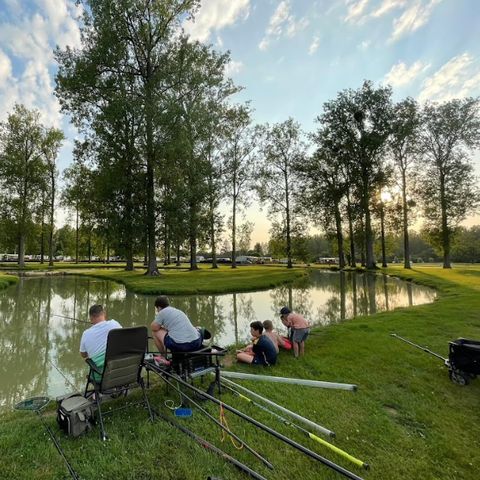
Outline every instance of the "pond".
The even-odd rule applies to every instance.
[[[82,277],[58,277],[21,278],[18,284],[0,292],[0,410],[10,408],[15,402],[33,395],[56,396],[72,390],[74,386],[81,391],[85,383],[86,367],[79,355],[79,344],[83,330],[88,327],[87,311],[91,304],[100,303],[107,307],[109,317],[118,320],[123,326],[150,325],[154,315],[154,296],[139,295],[127,291],[124,286],[113,282]],[[382,275],[317,271],[294,284],[273,289],[248,293],[213,295],[179,296],[171,297],[171,304],[187,313],[194,324],[204,326],[212,332],[214,343],[222,346],[247,342],[249,335],[249,322],[270,319],[281,333],[283,328],[277,312],[284,304],[305,315],[313,324],[328,325],[361,315],[431,302],[435,299],[435,292],[427,288]]]

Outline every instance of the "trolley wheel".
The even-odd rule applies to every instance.
[[[469,384],[470,383],[470,379],[469,375],[465,373],[460,371],[450,370],[449,373],[450,380],[454,383],[458,385],[465,386]]]

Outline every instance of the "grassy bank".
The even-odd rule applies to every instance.
[[[8,286],[13,284],[17,282],[18,280],[19,279],[15,276],[3,274],[0,274],[0,289],[7,288]]]
[[[246,386],[336,432],[335,444],[371,465],[371,471],[362,471],[288,427],[228,394],[223,395],[224,400],[366,479],[385,480],[425,479],[450,480],[473,480],[478,478],[480,437],[479,417],[480,378],[465,388],[451,383],[441,361],[390,337],[389,333],[396,332],[447,357],[448,341],[461,336],[480,339],[480,268],[458,268],[450,271],[429,267],[406,272],[400,268],[389,268],[388,272],[438,289],[438,300],[431,304],[364,317],[320,329],[307,340],[307,357],[296,361],[284,351],[280,356],[278,365],[268,370],[235,365],[237,370],[342,382],[355,383],[360,387],[357,392],[324,390],[288,385],[242,382]],[[209,475],[226,479],[247,478],[227,464],[160,420],[150,425],[142,408],[134,408],[111,415],[105,424],[112,440],[101,446],[96,430],[77,440],[62,438],[62,445],[75,468],[83,479],[205,479]],[[54,479],[67,478],[63,463],[35,416],[20,412],[3,415],[0,424],[1,478],[30,479]],[[339,475],[227,413],[229,426],[270,460],[277,468],[271,473],[245,451],[238,451],[227,441],[221,445],[219,431],[196,410],[192,418],[180,421],[267,477],[284,480],[300,476],[304,480],[339,479]],[[155,406],[170,414],[163,402],[168,398],[178,403],[178,396],[157,385],[151,389],[150,396]],[[206,403],[209,412],[218,417],[218,409]],[[50,426],[55,425],[52,408],[47,419]]]
[[[272,288],[281,284],[289,282],[306,275],[307,271],[305,268],[298,268],[288,269],[281,267],[250,266],[233,269],[228,266],[223,266],[218,269],[212,269],[207,266],[202,266],[199,270],[195,271],[168,269],[170,270],[161,270],[161,274],[156,277],[144,276],[145,269],[139,269],[129,273],[124,270],[104,270],[98,269],[75,271],[75,275],[84,275],[111,280],[122,283],[131,291],[144,294],[196,294],[225,293],[249,291]]]

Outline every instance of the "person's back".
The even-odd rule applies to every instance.
[[[80,344],[80,353],[83,358],[89,358],[101,369],[103,368],[108,334],[112,329],[123,327],[115,320],[106,320],[106,312],[102,305],[93,305],[89,310],[89,315],[92,326],[83,332]]]
[[[173,352],[189,352],[197,350],[201,348],[203,339],[200,331],[194,327],[186,314],[180,310],[170,306],[167,296],[158,296],[155,301],[156,316],[151,326],[154,341],[160,353],[166,353],[167,348]]]
[[[277,354],[279,353],[279,347],[283,345],[283,341],[278,333],[273,330],[273,324],[271,320],[265,320],[263,323],[264,330],[263,334],[267,336],[272,342],[276,350]]]
[[[270,338],[265,334],[263,334],[254,340],[252,349],[256,357],[260,359],[262,364],[267,365],[274,365],[276,362],[278,351],[278,346],[276,349],[274,344]]]

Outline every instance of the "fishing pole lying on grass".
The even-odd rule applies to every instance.
[[[224,387],[231,391],[235,395],[257,407],[264,411],[268,412],[270,414],[286,425],[294,428],[302,432],[309,438],[328,448],[358,466],[368,470],[370,465],[356,458],[332,444],[324,440],[300,426],[290,421],[273,411],[249,398],[222,382]]]
[[[256,380],[278,383],[283,383],[307,386],[321,388],[331,389],[350,390],[354,391],[357,390],[357,386],[353,384],[347,384],[313,380],[282,377],[266,375],[251,374],[240,372],[221,371],[222,376],[239,379]]]
[[[71,476],[75,480],[80,480],[80,478],[68,460],[53,432],[43,418],[41,414],[41,410],[49,403],[50,399],[47,397],[35,397],[28,399],[24,400],[18,403],[13,408],[17,410],[28,411],[35,411],[40,419],[56,448],[62,457],[66,465]]]
[[[189,436],[202,446],[208,450],[210,450],[217,454],[225,460],[231,463],[244,472],[248,474],[252,477],[258,480],[267,480],[267,479],[250,468],[229,455],[225,452],[185,427],[174,420],[166,416],[154,409],[155,415],[161,418],[165,421]]]
[[[252,448],[244,441],[214,417],[200,405],[196,402],[189,396],[182,392],[180,388],[174,385],[174,384],[164,377],[161,378],[166,384],[174,389],[179,392],[180,396],[185,397],[189,402],[195,406],[205,415],[229,435],[237,441],[243,446],[258,459],[264,463],[268,468],[273,469],[273,465],[267,460]]]
[[[252,396],[261,401],[275,408],[303,423],[323,434],[331,437],[335,437],[335,432],[332,431],[282,406],[244,387],[237,384],[226,378],[223,371],[221,373],[221,381],[237,388]]]
[[[185,381],[176,375],[156,366],[157,365],[147,364],[146,368],[160,375],[165,375],[182,385],[190,389],[199,395],[217,404],[222,406],[229,411],[259,428],[310,457],[350,479],[355,480],[362,480],[362,478],[355,474],[327,459],[321,456],[282,434],[261,423],[249,416],[229,405],[223,402]]]
[[[446,366],[450,366],[448,364],[448,359],[443,357],[440,355],[432,351],[427,348],[414,343],[409,340],[394,333],[389,334],[393,337],[397,338],[402,341],[415,347],[438,358],[444,361]]]

